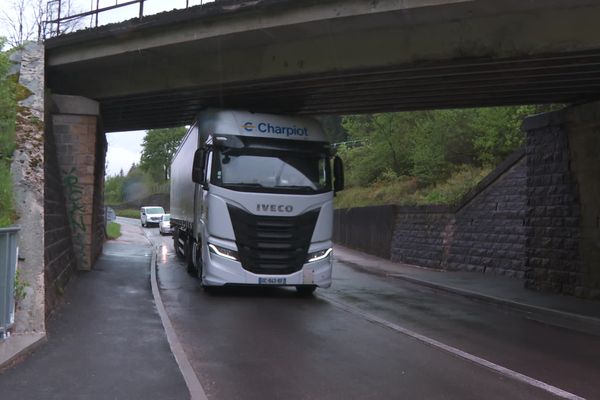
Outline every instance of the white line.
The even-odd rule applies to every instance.
[[[151,281],[152,291],[157,309],[164,327],[169,345],[174,356],[188,388],[192,400],[208,400],[203,388],[186,355],[168,316],[161,298],[157,282],[156,273],[156,251],[153,251],[151,266]]]
[[[361,316],[369,321],[386,327],[420,341],[428,345],[492,370],[502,375],[512,379],[535,387],[562,398],[572,400],[585,400],[585,398],[576,395],[553,386],[520,373],[501,366],[489,361],[440,342],[433,339],[412,331],[348,304],[342,302],[320,292],[318,297],[325,299],[336,307],[355,315]]]

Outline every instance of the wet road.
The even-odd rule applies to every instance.
[[[358,267],[337,262],[334,268],[334,286],[327,290],[318,290],[314,298],[300,298],[292,288],[231,288],[206,295],[195,280],[187,275],[182,261],[175,257],[170,237],[161,237],[155,227],[143,232],[157,246],[159,283],[164,303],[190,361],[210,399],[398,399],[402,398],[453,399],[528,399],[559,398],[550,392],[592,399],[599,398],[600,358],[600,338],[545,325],[524,316],[398,280],[368,274]],[[501,373],[436,347],[435,342],[508,369]],[[545,391],[526,383],[527,379],[542,381],[557,388]]]

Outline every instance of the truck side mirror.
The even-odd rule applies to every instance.
[[[343,162],[339,156],[335,156],[333,165],[334,179],[334,192],[340,191],[344,189],[344,177]]]
[[[206,151],[200,148],[195,151],[192,170],[192,181],[198,184],[205,186],[206,184],[204,177],[204,172],[206,160]]]

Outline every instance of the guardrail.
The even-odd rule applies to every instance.
[[[14,322],[14,312],[15,306],[14,285],[18,255],[18,237],[19,227],[0,228],[0,340],[4,339],[9,336],[9,330],[12,326]]]
[[[129,0],[119,3],[119,0],[115,0],[115,5],[100,7],[100,0],[95,0],[95,9],[94,6],[94,0],[91,0],[92,4],[92,10],[69,15],[69,10],[67,10],[65,15],[64,4],[64,0],[49,0],[46,4],[46,15],[48,19],[43,22],[43,39],[47,38],[57,36],[70,30],[77,25],[77,21],[80,21],[87,17],[90,17],[89,28],[99,27],[98,17],[101,13],[138,4],[139,11],[138,16],[140,22],[144,17],[144,4],[151,0]],[[220,0],[205,0],[195,1],[185,0],[185,8],[192,6],[201,6],[206,4],[215,2]],[[83,25],[76,27],[83,28]]]

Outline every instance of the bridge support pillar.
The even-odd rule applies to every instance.
[[[566,108],[556,112],[537,115],[527,118],[522,126],[527,135],[527,185],[528,209],[525,221],[527,240],[526,244],[527,286],[535,289],[556,291],[581,297],[600,298],[600,101]]]
[[[54,111],[52,117],[52,129],[66,205],[66,211],[71,233],[71,237],[77,268],[81,270],[90,270],[101,250],[104,237],[103,199],[103,188],[106,141],[100,127],[99,104],[93,100],[77,96],[52,95],[52,100]]]

